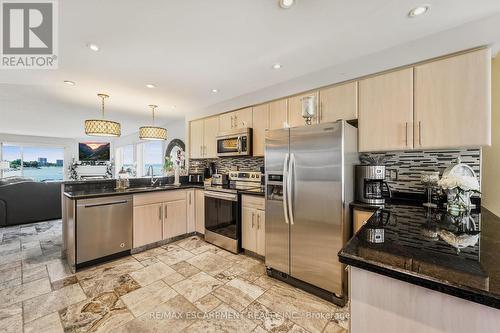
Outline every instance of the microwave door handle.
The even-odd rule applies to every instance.
[[[283,169],[283,185],[282,183],[283,189],[283,208],[285,220],[285,224],[289,224],[288,211],[288,206],[287,197],[288,199],[287,190],[288,192],[287,186],[288,164],[289,156],[288,152],[285,156],[284,160]]]
[[[295,162],[295,158],[294,153],[290,154],[290,158],[287,176],[287,199],[288,203],[287,203],[289,214],[289,220],[291,225],[295,224],[294,223],[293,208],[293,201],[292,192],[294,184],[294,181],[292,181],[292,177],[294,176]]]

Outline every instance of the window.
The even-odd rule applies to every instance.
[[[30,178],[36,181],[64,180],[64,148],[52,147],[41,147],[25,146],[6,143],[2,145],[2,160],[9,162],[9,168],[3,171],[3,177],[10,177],[14,176]]]
[[[116,174],[123,168],[126,172],[127,171],[129,175],[133,177],[136,176],[136,169],[134,152],[135,150],[135,145],[129,145],[121,147],[116,149],[115,159],[116,165]]]
[[[147,176],[151,175],[148,172],[149,168],[152,167],[154,176],[159,176],[163,175],[163,141],[152,141],[148,142],[142,144],[143,170],[143,175]]]

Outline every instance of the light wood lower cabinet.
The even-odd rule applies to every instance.
[[[196,231],[196,217],[195,196],[195,190],[188,190],[187,192],[186,190],[187,199],[186,197],[187,203],[187,233],[190,233]]]
[[[242,247],[247,250],[251,251],[265,257],[265,203],[264,198],[252,196],[242,196]]]
[[[133,247],[135,248],[162,240],[162,226],[163,222],[162,205],[160,202],[155,204],[151,204],[138,206],[133,207]]]
[[[358,209],[353,209],[353,234],[355,234],[370,218],[374,213],[376,211],[370,211]]]
[[[204,220],[205,216],[205,209],[204,190],[197,190],[199,189],[195,190],[195,231],[199,233],[204,234],[205,232],[205,224]]]
[[[167,202],[163,204],[164,215],[163,222],[163,239],[166,239],[178,236],[187,233],[187,209],[186,200],[179,200],[175,201]]]

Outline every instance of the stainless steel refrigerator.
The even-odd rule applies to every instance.
[[[351,222],[349,204],[353,199],[354,185],[354,165],[358,163],[357,140],[357,129],[344,121],[294,128],[271,130],[266,132],[265,155],[266,189],[266,266],[270,275],[282,279],[343,306],[347,289],[347,281],[344,266],[338,260],[337,254],[351,235]]]

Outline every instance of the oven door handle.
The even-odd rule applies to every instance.
[[[205,191],[205,197],[213,198],[218,199],[233,201],[238,201],[238,198],[236,194],[230,194],[218,192],[209,191]]]

